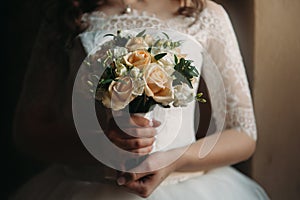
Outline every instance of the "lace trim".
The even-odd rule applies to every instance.
[[[227,124],[227,128],[233,128],[237,130],[238,131],[247,133],[250,137],[256,140],[257,138],[256,132],[257,132],[256,128],[256,124],[255,120],[253,116],[253,110],[251,109],[237,107],[229,111],[228,112],[226,118]]]

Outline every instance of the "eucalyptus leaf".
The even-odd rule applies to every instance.
[[[144,33],[145,35],[146,29],[142,31],[135,36],[138,37],[143,37]]]
[[[174,53],[174,56],[175,64],[178,64],[178,58]]]
[[[167,33],[163,32],[161,33],[164,34],[168,40],[170,39],[169,35]]]
[[[198,98],[202,97],[203,95],[203,93],[199,93],[195,96]]]
[[[157,61],[161,59],[162,58],[168,54],[166,53],[160,53],[162,54],[158,54],[154,56],[155,60],[157,60]]]
[[[198,100],[200,101],[198,102],[202,103],[206,103],[207,102],[206,99],[202,98]]]
[[[159,38],[154,44],[153,46],[158,46],[158,45],[161,40]]]

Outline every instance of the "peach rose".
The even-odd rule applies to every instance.
[[[111,108],[114,110],[119,110],[124,108],[136,97],[132,94],[134,90],[132,79],[128,76],[124,76],[126,77],[121,77],[116,81],[112,81],[112,82],[109,87],[108,92],[104,98],[103,96],[102,102],[106,107]]]
[[[146,83],[145,86],[145,92],[147,96],[153,97],[154,100],[165,105],[167,105],[173,101],[172,81],[173,81],[172,77],[168,75],[168,74],[163,68],[163,67],[156,63],[151,63],[146,69],[144,75],[144,79]]]
[[[149,65],[151,61],[151,57],[150,53],[144,50],[137,50],[124,56],[124,60],[127,65],[131,67],[132,66],[139,68],[141,70],[148,66]]]

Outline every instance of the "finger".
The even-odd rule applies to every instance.
[[[138,115],[131,115],[131,124],[138,127],[156,127],[160,126],[161,123],[158,121],[154,119],[149,120],[149,119],[143,117]]]
[[[125,185],[122,185],[126,191],[127,191],[134,194],[144,197],[146,197],[146,188],[144,184],[139,182],[132,182]]]
[[[141,116],[139,116],[131,114],[127,114],[125,115],[119,116],[115,116],[109,120],[113,123],[111,124],[117,125],[117,127],[145,127],[149,126],[150,122],[151,121]]]
[[[141,116],[135,115],[131,115],[130,119],[130,123],[135,126],[140,127],[151,127],[151,122],[150,120],[145,118]]]
[[[144,178],[147,177],[152,176],[153,174],[148,172],[146,173],[134,173],[124,172],[126,173],[122,173],[117,179],[117,184],[120,185],[132,186],[135,184],[133,183],[138,183],[139,180]],[[139,182],[143,182],[145,181],[141,181]]]
[[[122,116],[118,117],[119,116],[110,119],[110,126],[116,128],[128,128],[133,127],[133,126],[130,119],[130,115],[126,116]]]
[[[152,123],[154,124],[151,126],[155,128],[160,126],[161,124],[161,122],[154,119],[153,118]]]
[[[115,143],[122,140],[131,139],[136,138],[132,136],[131,136],[120,130],[110,130],[105,133],[108,138],[114,143]]]
[[[149,138],[154,137],[157,133],[156,129],[151,127],[147,127],[149,128],[129,128],[124,130],[128,135],[139,138]]]
[[[136,128],[126,128],[122,129],[118,128],[111,128],[111,129],[106,131],[105,133],[110,139],[114,139],[112,138],[116,137],[124,139],[143,138],[151,138],[156,136],[157,134],[157,133],[156,129],[151,127],[145,128],[138,128],[134,127]]]
[[[131,181],[133,182],[129,182],[123,185],[128,189],[128,190],[136,194],[141,195],[139,194],[143,193],[144,187],[143,189],[144,185],[142,182],[136,181]]]
[[[134,150],[129,150],[133,153],[139,154],[137,155],[139,156],[143,156],[148,154],[151,153],[152,149],[153,151],[153,146],[149,146],[147,147]]]
[[[143,148],[152,147],[153,143],[154,143],[155,139],[154,137],[150,138],[140,138],[126,139],[122,139],[118,140],[119,145],[123,147],[126,150],[137,150]]]

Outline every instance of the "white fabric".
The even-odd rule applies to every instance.
[[[261,187],[251,180],[231,167],[224,167],[218,169],[212,170],[204,175],[192,178],[180,183],[169,185],[161,185],[146,199],[151,200],[181,200],[183,199],[192,200],[264,200],[269,199]],[[128,193],[114,183],[106,183],[75,180],[68,175],[63,166],[55,166],[50,168],[30,181],[26,186],[22,188],[14,199],[17,200],[142,200],[143,198],[133,194]]]
[[[109,30],[124,30],[134,28],[143,28],[172,29],[192,36],[203,45],[209,55],[215,63],[220,75],[225,91],[216,89],[220,83],[214,81],[213,70],[204,65],[202,71],[209,88],[215,88],[210,93],[214,110],[213,115],[218,129],[236,129],[256,140],[257,136],[255,121],[250,93],[243,63],[233,29],[228,16],[224,9],[215,3],[209,2],[207,8],[202,12],[198,21],[192,27],[186,27],[195,19],[178,16],[168,20],[160,20],[155,16],[135,11],[131,14],[108,16],[101,12],[96,12],[84,15],[84,20],[88,21],[90,25],[88,30],[80,35],[82,43],[88,54],[97,44],[97,33]],[[177,174],[173,174],[162,184],[156,190],[148,199],[153,200],[158,199],[167,200],[186,199],[191,200],[220,199],[237,200],[269,199],[264,191],[254,182],[231,167],[224,167],[207,172],[203,176],[203,172]],[[143,199],[135,195],[130,194],[122,190],[114,184],[101,183],[90,180],[85,181],[69,174],[70,170],[62,166],[54,166],[33,179],[17,193],[16,200],[61,200],[65,199],[82,200],[88,199],[93,200],[107,199],[111,200],[126,199],[134,200]],[[179,139],[174,140],[174,144],[167,148],[183,146],[195,142],[194,119],[195,104],[191,104],[182,110],[182,125],[180,129]],[[176,117],[174,120],[170,119],[167,125],[171,127],[176,121]],[[94,175],[91,169],[86,177]],[[176,109],[170,109],[170,113],[176,113]],[[222,118],[226,120],[223,128]],[[226,99],[221,98],[224,92]]]

